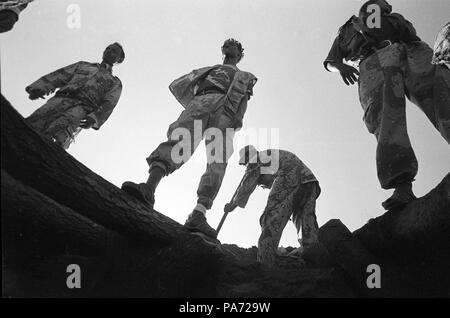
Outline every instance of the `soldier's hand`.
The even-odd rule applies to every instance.
[[[37,100],[35,99],[40,98],[44,99],[45,91],[41,89],[36,88],[32,89],[27,87],[26,90],[27,91],[29,95],[29,99],[32,100]]]
[[[236,206],[230,203],[227,203],[224,207],[224,212],[228,213],[233,211],[236,207]]]
[[[89,129],[90,128],[95,124],[95,120],[91,117],[86,117],[86,118],[80,121],[80,127],[85,129]]]
[[[355,68],[351,66],[341,63],[343,64],[335,65],[335,66],[339,71],[343,80],[346,85],[352,85],[357,82],[357,76],[359,76],[359,71]]]

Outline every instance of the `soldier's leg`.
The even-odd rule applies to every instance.
[[[62,115],[49,125],[48,130],[55,140],[56,143],[65,149],[67,149],[74,140],[74,136],[79,128],[81,120],[87,117],[87,113],[82,106],[78,104],[64,112]]]
[[[407,60],[405,74],[405,81],[408,98],[422,110],[431,122],[449,144],[450,142],[450,70],[443,66],[431,64],[433,53],[432,49],[425,42],[406,44],[407,52]]]
[[[168,140],[160,144],[151,154],[147,159],[149,166],[149,176],[146,182],[137,184],[128,180],[122,184],[122,190],[153,207],[155,199],[154,194],[157,186],[162,178],[179,168],[189,159],[203,138],[203,131],[209,117],[208,113],[204,111],[194,103],[184,110],[176,121],[170,125],[167,134]]]
[[[278,246],[283,231],[293,212],[294,207],[295,191],[297,187],[294,180],[288,176],[282,175],[277,178],[274,183],[271,190],[266,207],[260,219],[260,223],[262,231],[258,241],[258,245],[257,260],[270,266],[274,264],[276,258]]]
[[[219,111],[217,115],[210,120],[209,127],[205,131],[205,140],[207,160],[207,165],[206,170],[202,176],[197,191],[198,199],[198,203],[203,205],[206,209],[210,209],[216,196],[221,186],[226,170],[229,158],[232,156],[234,149],[233,150],[234,129],[232,127],[233,123],[233,119],[224,112]]]
[[[49,126],[53,123],[66,111],[72,106],[71,102],[64,98],[52,97],[42,106],[35,111],[28,117],[25,120],[31,127],[48,138],[53,138],[53,135],[49,131]]]
[[[198,199],[196,205],[186,221],[185,226],[192,230],[197,230],[202,232],[211,237],[216,237],[217,233],[206,221],[206,211],[211,208],[214,200],[217,195],[223,180],[227,166],[228,160],[231,156],[233,152],[233,145],[234,131],[231,127],[233,122],[231,117],[224,113],[219,109],[210,119],[208,123],[208,128],[204,131],[207,157],[207,166],[206,170],[202,176],[197,191]]]
[[[196,108],[192,109],[186,108],[181,114],[177,120],[170,125],[167,134],[168,140],[160,144],[150,155],[147,159],[150,169],[151,170],[155,165],[163,169],[167,175],[180,168],[183,164],[189,160],[203,138],[203,132],[210,114],[203,112],[198,112]]]
[[[364,120],[369,131],[377,137],[376,159],[378,176],[382,188],[387,189],[396,188],[392,200],[393,205],[388,202],[382,205],[389,209],[393,208],[397,203],[401,205],[406,203],[413,199],[411,184],[417,172],[418,163],[407,134],[406,125],[404,80],[402,66],[402,60],[405,54],[404,48],[399,44],[395,44],[381,50],[364,61],[360,64],[359,92],[361,104],[364,110]]]
[[[301,196],[300,203],[296,208],[298,210],[294,213],[293,220],[297,229],[297,233],[299,234],[301,228],[301,237],[302,247],[306,248],[312,244],[318,241],[318,225],[315,210],[316,205],[316,201],[320,193],[320,188],[317,182],[312,182],[301,185],[298,195]]]
[[[42,107],[29,116],[26,121],[35,129],[50,139],[54,139],[57,144],[66,149],[67,149],[70,144],[70,140],[73,139],[73,135],[80,124],[80,121],[86,117],[86,112],[79,101],[66,98],[61,98],[53,97]]]

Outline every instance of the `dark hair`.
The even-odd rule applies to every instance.
[[[226,42],[230,42],[237,46],[238,50],[239,48],[240,53],[240,57],[238,61],[239,62],[244,56],[244,50],[241,43],[233,38],[228,38],[230,39],[225,40],[225,44]]]
[[[119,47],[121,51],[121,54],[118,61],[116,62],[118,63],[122,63],[125,58],[125,55],[122,45],[117,42],[114,43],[108,46],[112,46],[114,45]]]

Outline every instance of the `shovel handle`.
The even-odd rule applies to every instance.
[[[219,224],[216,230],[216,234],[218,234],[228,214],[228,212],[224,212],[224,215],[223,215]]]

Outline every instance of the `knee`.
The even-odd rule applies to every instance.
[[[68,147],[68,143],[67,142],[70,137],[67,132],[58,132],[53,135],[53,139],[54,138],[57,144],[65,149],[69,148]]]

